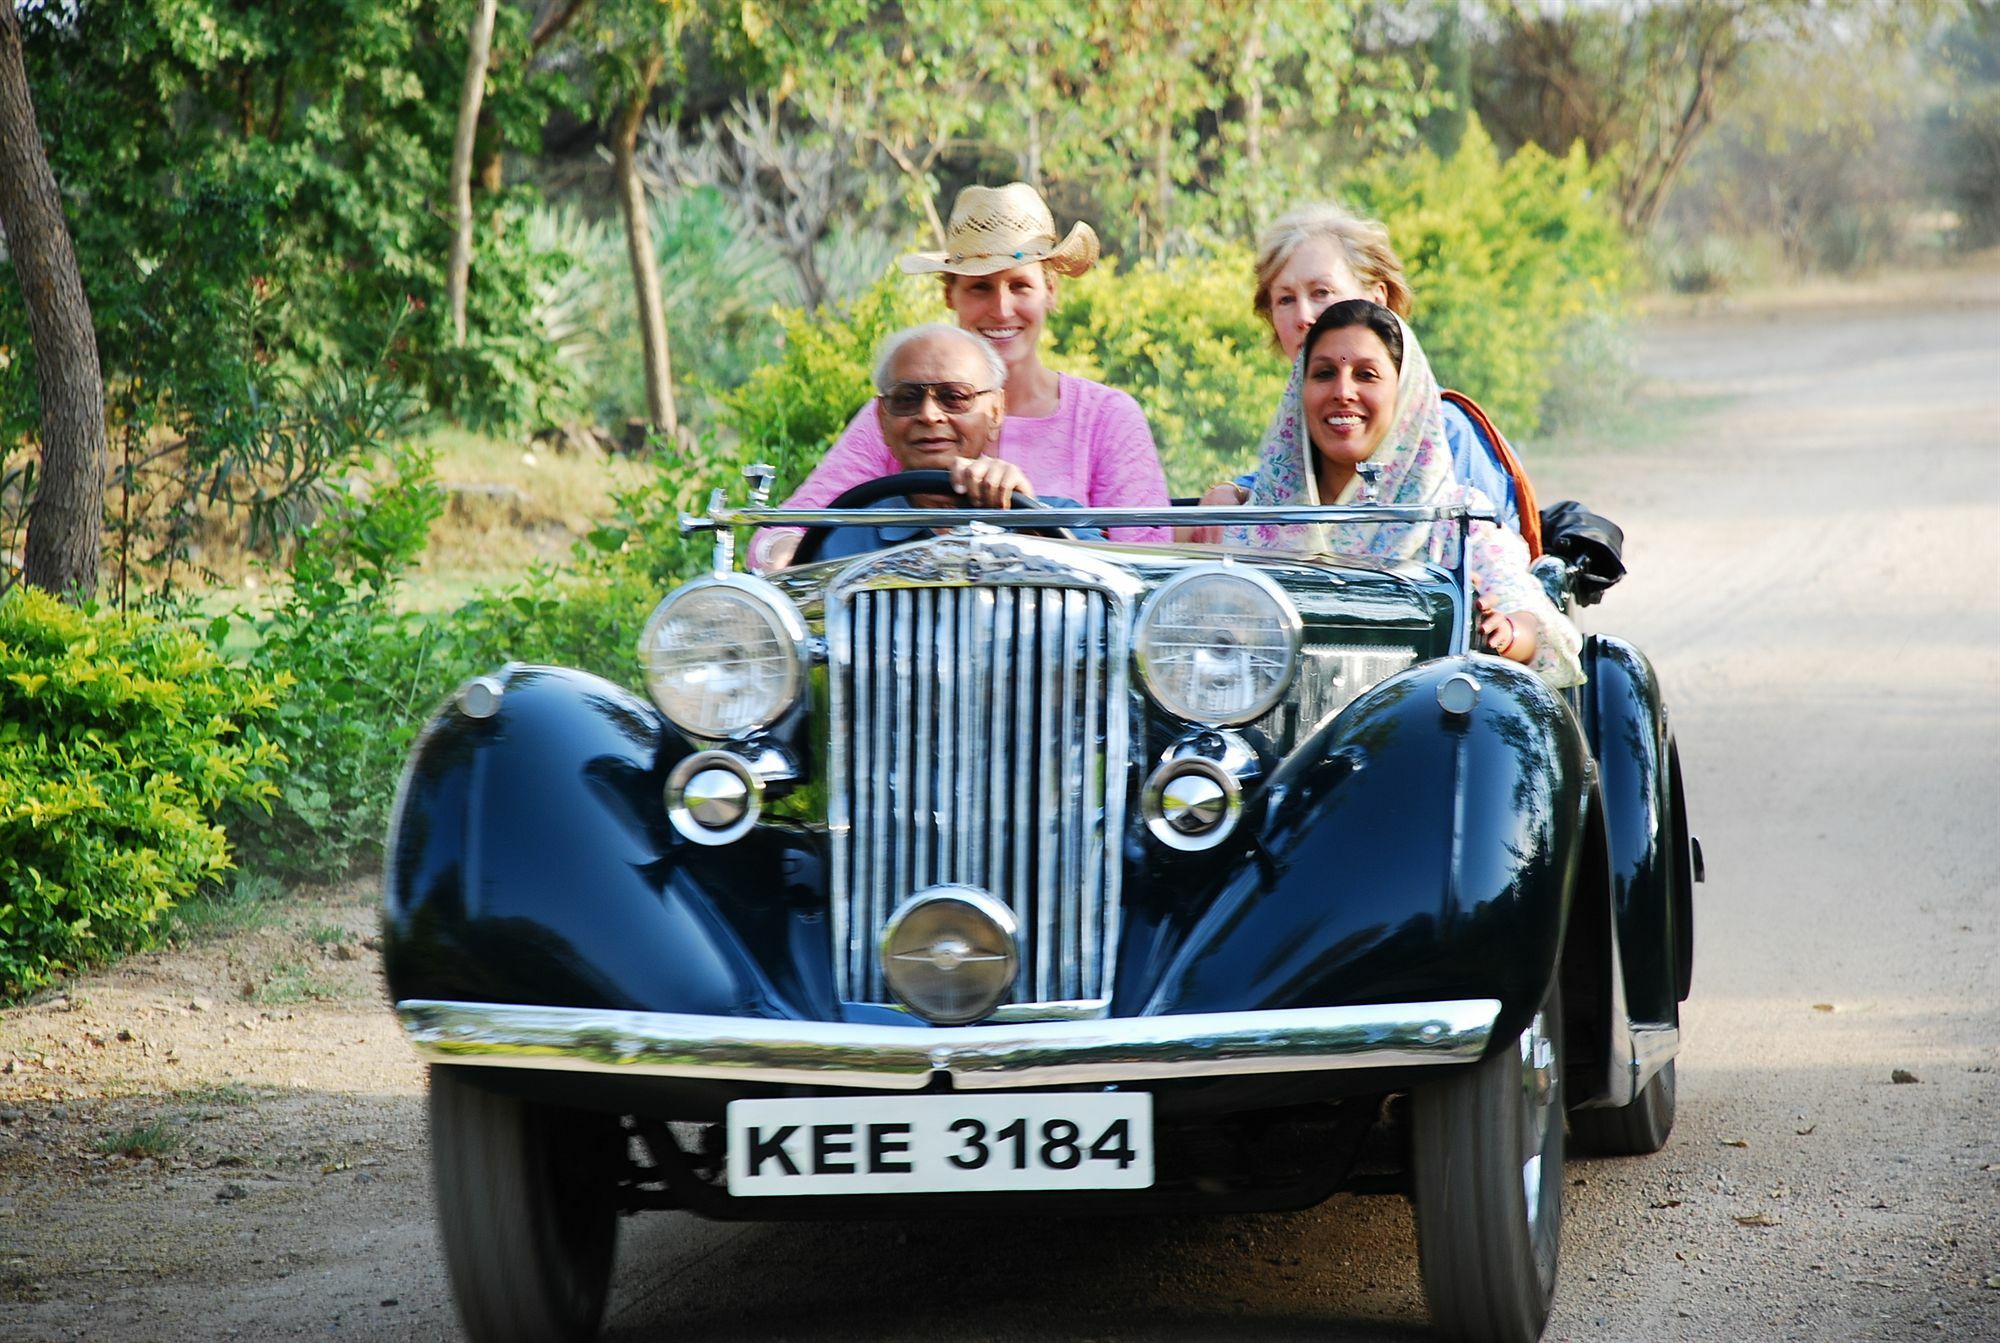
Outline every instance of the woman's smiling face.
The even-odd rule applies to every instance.
[[[1007,367],[1010,379],[1024,361],[1033,361],[1054,296],[1045,268],[1039,262],[984,276],[955,276],[946,296],[947,305],[954,311],[959,326],[988,341]]]
[[[1380,337],[1364,325],[1323,331],[1308,353],[1303,376],[1302,402],[1308,433],[1318,453],[1323,498],[1332,498],[1326,487],[1330,480],[1336,492],[1351,477],[1355,464],[1369,459],[1385,440],[1393,421],[1400,378],[1393,357]]]

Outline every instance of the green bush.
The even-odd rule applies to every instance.
[[[24,586],[0,596],[0,997],[17,997],[72,969],[149,942],[162,912],[232,866],[229,842],[216,817],[225,808],[268,805],[285,756],[268,734],[285,678],[246,673],[227,664],[187,627],[145,616],[78,611]]]
[[[740,439],[743,461],[761,460],[777,468],[774,497],[782,499],[801,483],[862,404],[873,395],[872,368],[875,349],[884,337],[911,324],[946,319],[935,277],[909,278],[890,272],[839,313],[795,311],[780,313],[782,356],[751,373],[743,385],[722,397],[724,422]]]
[[[248,863],[281,876],[325,880],[379,855],[397,771],[417,727],[450,679],[441,623],[395,609],[394,595],[403,572],[425,545],[429,526],[442,511],[443,499],[426,456],[398,451],[394,478],[363,493],[357,490],[299,540],[290,561],[290,584],[276,610],[252,623],[257,642],[248,659],[251,667],[290,686],[269,729],[291,760],[266,810],[233,806],[227,822]],[[210,627],[213,640],[227,638],[230,621],[221,617]]]
[[[1502,163],[1489,137],[1476,120],[1469,122],[1458,152],[1446,161],[1425,148],[1401,160],[1376,162],[1348,183],[1344,194],[1353,207],[1384,222],[1409,274],[1415,295],[1412,324],[1443,384],[1474,396],[1510,437],[1531,435],[1539,426],[1570,324],[1613,311],[1633,274],[1634,254],[1616,218],[1608,172],[1587,162],[1580,145],[1559,159],[1530,144]]]
[[[1252,469],[1263,433],[1283,391],[1287,371],[1265,325],[1253,312],[1254,258],[1246,248],[1226,245],[1203,257],[1175,258],[1162,265],[1145,260],[1118,274],[1106,265],[1061,286],[1058,305],[1049,318],[1051,364],[1131,393],[1146,413],[1173,495],[1197,495],[1217,477]]]

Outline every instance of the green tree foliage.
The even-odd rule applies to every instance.
[[[399,371],[410,385],[474,418],[526,416],[559,380],[526,317],[529,281],[546,261],[527,254],[510,224],[523,199],[518,191],[481,200],[483,227],[474,260],[470,343],[451,353],[442,298],[450,232],[440,209],[467,40],[462,9],[443,0],[371,0],[300,7],[239,6],[214,0],[139,0],[123,5],[37,6],[25,18],[28,67],[55,175],[71,202],[78,250],[110,384],[138,386],[170,425],[186,427],[243,404],[263,365],[365,361],[389,318],[414,302],[422,315]],[[495,144],[533,148],[560,87],[519,60],[496,59],[485,110]],[[0,425],[17,434],[32,427],[32,373],[15,293],[0,294],[0,343],[22,354],[0,369]],[[525,43],[525,12],[504,7],[495,47],[518,52]],[[283,300],[283,320],[251,328],[246,311],[253,293]]]
[[[1607,4],[1547,6],[1524,0],[1501,0],[1490,7],[1488,39],[1474,55],[1475,107],[1504,147],[1533,143],[1556,155],[1580,140],[1593,162],[1615,161],[1613,185],[1625,226],[1640,237],[1651,231],[1691,154],[1731,101],[1742,94],[1760,55],[1783,62],[1831,34],[1894,49],[1938,14],[1942,0],[1883,5],[1873,0],[1741,0],[1619,0]]]
[[[837,123],[849,127],[866,166],[878,169],[935,236],[952,192],[969,180],[1027,179],[1065,210],[1089,217],[1115,250],[1158,257],[1195,248],[1212,232],[1240,236],[1285,201],[1299,179],[1409,138],[1429,105],[1407,60],[1368,49],[1360,35],[1364,0],[1298,5],[1279,0],[1040,0],[1030,5],[1003,0],[902,0],[890,24],[881,5],[784,10],[766,47],[785,66],[793,96],[823,136]]]
[[[270,735],[286,678],[230,668],[189,628],[143,616],[73,610],[35,589],[17,588],[0,597],[0,998],[16,996],[71,970],[149,941],[160,914],[232,866],[229,843],[216,817],[227,809],[268,806],[286,760]]]
[[[1967,251],[2000,243],[2000,4],[1973,2],[1942,36],[1941,53],[1954,77],[1954,97],[1930,115],[1925,142],[1929,149],[1931,180],[1936,192],[1955,212],[1958,222],[1955,243]]]

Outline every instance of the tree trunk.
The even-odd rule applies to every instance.
[[[656,256],[645,192],[635,164],[636,142],[653,89],[664,68],[664,55],[653,55],[642,68],[637,88],[621,111],[614,127],[614,174],[625,227],[630,262],[633,273],[643,347],[648,420],[654,430],[671,440],[678,437],[679,429],[673,398],[669,343]]]
[[[1040,87],[1039,40],[1031,41],[1026,58],[1025,75],[1025,96],[1027,108],[1027,127],[1025,155],[1023,165],[1023,179],[1039,193],[1043,192],[1042,173],[1043,152],[1040,113]]]
[[[106,443],[104,391],[91,316],[55,182],[42,147],[24,67],[20,22],[12,0],[0,0],[0,221],[30,320],[41,415],[42,468],[40,485],[29,515],[24,560],[24,580],[69,600],[86,600],[96,592],[101,549]]]
[[[467,333],[467,294],[473,237],[473,215],[471,199],[472,158],[485,84],[498,0],[482,0],[472,26],[452,159],[450,185],[455,224],[448,274],[448,295],[455,343],[463,347]]]

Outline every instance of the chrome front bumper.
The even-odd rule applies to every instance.
[[[417,1000],[397,1003],[400,1024],[421,1056],[442,1063],[798,1085],[917,1091],[942,1072],[961,1090],[1140,1082],[1174,1078],[1471,1063],[1483,1054],[1499,1011],[1498,1000],[1476,999],[1387,1005],[927,1028]]]

